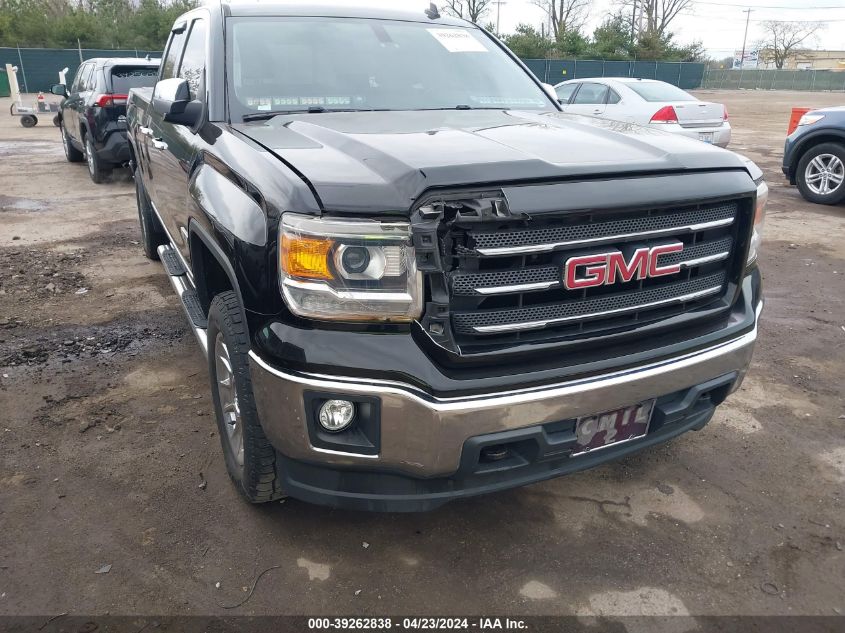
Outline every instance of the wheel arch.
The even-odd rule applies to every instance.
[[[243,294],[236,273],[229,258],[205,228],[192,219],[189,223],[189,247],[194,283],[201,306],[205,314],[208,314],[212,301],[216,295],[228,290],[233,291],[237,296],[244,321],[249,329],[249,321],[246,317]]]
[[[795,184],[797,176],[797,170],[798,164],[805,153],[820,144],[830,142],[839,144],[845,147],[845,130],[840,131],[829,129],[827,130],[821,130],[805,137],[793,150],[790,162],[788,178],[791,184]]]

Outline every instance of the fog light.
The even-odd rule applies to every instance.
[[[353,421],[355,413],[355,408],[353,403],[345,400],[328,400],[320,407],[319,414],[319,421],[322,427],[330,432],[338,432],[343,430]]]

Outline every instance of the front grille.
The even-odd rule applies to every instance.
[[[540,252],[552,250],[557,247],[612,241],[634,235],[640,237],[676,233],[687,227],[694,230],[711,226],[718,226],[732,223],[736,212],[736,203],[707,208],[690,210],[677,214],[648,215],[639,217],[626,217],[614,220],[582,221],[560,226],[552,226],[526,230],[483,232],[472,232],[474,248],[480,255],[504,255],[519,249],[523,252]]]
[[[724,300],[731,282],[738,281],[737,263],[748,222],[744,200],[708,204],[614,212],[571,213],[527,219],[519,222],[490,220],[474,225],[453,223],[444,242],[451,265],[447,275],[450,323],[455,342],[462,350],[471,351],[473,346],[492,347],[530,341],[591,337],[665,319]],[[634,249],[682,243],[683,251],[659,255],[658,266],[680,265],[679,273],[575,290],[567,289],[562,278],[565,262],[573,256],[621,252],[629,262]]]
[[[506,310],[495,310],[456,314],[454,318],[455,330],[459,333],[505,332],[541,328],[558,323],[572,321],[582,321],[594,318],[603,318],[634,309],[640,311],[673,303],[684,303],[705,297],[712,297],[722,291],[725,280],[724,271],[686,281],[630,292],[620,292],[592,298],[570,300],[558,303]]]

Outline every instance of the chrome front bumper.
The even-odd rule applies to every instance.
[[[392,471],[416,477],[449,476],[459,468],[464,442],[475,436],[569,419],[619,408],[683,389],[732,372],[739,376],[734,388],[740,383],[750,362],[762,303],[757,308],[754,328],[742,336],[692,353],[630,369],[556,384],[499,393],[455,398],[435,398],[411,385],[395,382],[285,372],[272,366],[250,351],[250,366],[255,398],[264,431],[277,450],[290,459],[336,466],[352,466]],[[376,397],[381,401],[381,443],[378,455],[365,455],[312,447],[307,429],[304,394],[309,391]]]

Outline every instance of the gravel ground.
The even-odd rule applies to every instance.
[[[845,209],[809,205],[783,179],[778,167],[790,106],[845,103],[843,94],[706,92],[706,97],[728,103],[735,131],[733,149],[747,154],[764,169],[772,191],[761,263],[767,302],[753,366],[742,389],[731,397],[708,427],[658,448],[591,471],[415,515],[376,515],[329,510],[290,500],[259,508],[242,503],[227,478],[213,420],[205,364],[160,266],[142,258],[132,183],[124,173],[100,187],[91,183],[83,165],[65,162],[56,128],[48,124],[24,130],[15,119],[0,116],[0,412],[0,615],[75,614],[266,614],[383,613],[638,614],[845,614],[845,403],[842,384],[845,367]],[[275,565],[243,606],[230,610],[261,571]]]

